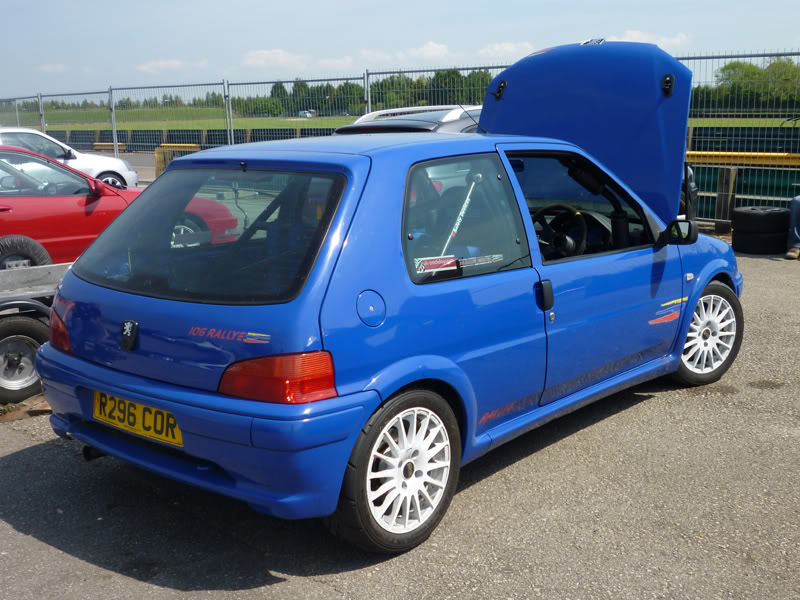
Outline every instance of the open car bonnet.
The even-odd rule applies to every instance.
[[[676,218],[678,212],[686,142],[692,71],[653,44],[594,40],[585,43],[560,46],[534,53],[501,72],[489,85],[480,118],[480,128],[488,133],[524,135],[560,139],[577,145],[599,160],[633,190],[667,224]]]

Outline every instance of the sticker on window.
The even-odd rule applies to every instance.
[[[456,270],[458,267],[457,261],[455,255],[450,255],[446,256],[417,258],[414,259],[415,270],[417,274],[428,273],[435,273],[441,271]]]
[[[459,259],[457,264],[462,268],[466,267],[483,265],[493,263],[503,262],[503,254],[495,254],[492,255]]]

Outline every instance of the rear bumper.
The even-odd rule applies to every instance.
[[[288,406],[249,402],[142,378],[112,370],[62,353],[45,344],[40,350],[37,361],[46,396],[53,410],[51,425],[57,434],[78,439],[106,453],[158,474],[247,502],[259,510],[281,518],[304,518],[328,515],[335,512],[345,468],[359,431],[380,402],[377,392],[363,392],[307,405]],[[178,449],[115,429],[92,419],[94,389],[171,412],[183,434],[184,448]]]

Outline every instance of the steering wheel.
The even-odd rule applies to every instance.
[[[588,230],[585,219],[581,212],[567,205],[561,204],[551,204],[540,209],[531,215],[532,222],[541,224],[541,239],[552,247],[560,257],[564,257],[581,255],[586,249]],[[575,239],[558,230],[566,221],[574,221],[579,226],[579,237]],[[552,212],[557,213],[549,223],[545,220],[545,215]]]

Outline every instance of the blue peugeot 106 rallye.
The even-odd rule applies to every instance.
[[[529,55],[497,76],[487,90],[477,134],[409,133],[352,135],[240,145],[201,152],[177,160],[111,224],[65,275],[53,305],[50,340],[37,357],[56,433],[85,442],[87,457],[107,454],[162,475],[242,500],[261,511],[282,518],[325,517],[331,531],[368,550],[391,553],[406,550],[424,541],[441,520],[453,496],[461,466],[518,435],[620,389],[670,373],[689,386],[717,381],[735,360],[742,338],[741,277],[729,245],[698,233],[695,222],[678,217],[691,83],[689,70],[653,45],[620,42],[565,45]],[[185,206],[197,195],[224,204],[239,222],[218,240],[200,223],[183,228]]]

